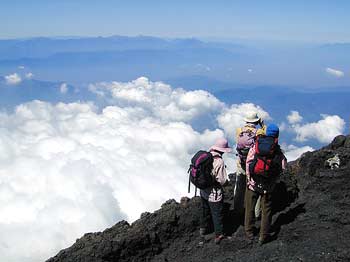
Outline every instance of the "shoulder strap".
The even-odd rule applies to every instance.
[[[274,156],[277,152],[278,154],[278,147],[279,149],[278,142],[278,138],[274,138],[274,140],[273,144],[271,148],[271,152]]]

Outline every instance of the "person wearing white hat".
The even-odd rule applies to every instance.
[[[256,126],[261,120],[261,118],[259,117],[257,112],[253,111],[249,111],[248,113],[247,111],[246,118],[245,116],[244,121],[247,123],[251,123],[255,125]]]
[[[258,244],[262,245],[270,241],[271,237],[270,231],[272,219],[272,195],[277,182],[280,175],[286,167],[287,163],[287,160],[278,143],[279,131],[279,127],[275,124],[270,124],[267,126],[265,136],[258,137],[254,146],[249,149],[246,164],[246,169],[247,185],[245,193],[245,219],[244,226],[247,239],[250,241],[254,240],[256,213],[255,215],[256,202],[259,198],[262,206],[261,224]]]
[[[236,148],[237,152],[237,165],[236,178],[234,190],[234,210],[239,214],[243,214],[244,208],[244,200],[246,185],[246,179],[245,164],[248,152],[251,146],[253,146],[255,141],[256,136],[265,134],[266,127],[264,124],[263,120],[259,117],[257,112],[253,111],[248,111],[244,119],[245,125],[241,128],[236,129],[236,140],[237,144]],[[260,201],[257,201],[256,206],[256,217],[260,216]]]
[[[224,238],[223,229],[223,216],[222,212],[223,208],[223,193],[222,186],[226,183],[227,179],[226,167],[222,158],[222,154],[232,152],[232,148],[228,146],[228,141],[224,138],[219,138],[213,146],[208,150],[212,155],[214,160],[213,165],[212,174],[215,179],[215,185],[211,187],[205,189],[201,189],[200,193],[202,205],[202,212],[200,222],[200,233],[202,237],[207,230],[209,224],[211,219],[213,223],[215,232],[215,238],[214,240],[217,245]]]

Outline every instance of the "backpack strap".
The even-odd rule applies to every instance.
[[[190,178],[191,174],[189,174],[188,188],[188,193],[190,193],[190,185],[191,183]]]

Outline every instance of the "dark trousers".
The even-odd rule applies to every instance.
[[[262,212],[261,216],[260,239],[265,239],[269,236],[272,218],[272,193],[260,194],[251,190],[247,188],[245,194],[245,231],[248,237],[254,236],[253,235],[255,220],[255,205],[260,195],[261,197],[261,206]]]
[[[242,214],[243,214],[244,208],[244,201],[246,186],[246,175],[243,173],[238,173],[237,171],[236,178],[236,179],[234,191],[234,210],[239,213]]]
[[[217,236],[223,234],[223,201],[217,202],[210,202],[202,197],[201,196],[202,207],[202,211],[200,219],[200,227],[203,228],[208,228],[210,224],[210,221],[212,221],[214,228],[215,233]]]

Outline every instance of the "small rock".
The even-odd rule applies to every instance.
[[[330,167],[332,170],[338,168],[339,168],[340,164],[340,159],[337,153],[336,155],[330,158],[325,161],[325,165],[326,167]]]
[[[152,213],[148,212],[143,212],[140,217],[142,219],[147,217]]]
[[[162,208],[166,206],[177,204],[177,203],[174,199],[170,199],[168,200],[160,206],[162,207]]]

